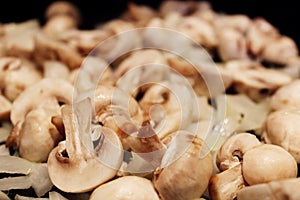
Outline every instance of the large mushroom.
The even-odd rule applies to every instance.
[[[48,168],[50,179],[56,187],[63,191],[71,193],[77,193],[89,191],[112,178],[116,175],[123,159],[122,149],[122,145],[118,137],[115,132],[108,128],[98,126],[92,130],[91,125],[91,115],[92,111],[90,101],[87,99],[73,105],[73,107],[69,105],[64,105],[62,109],[62,114],[66,137],[66,140],[59,143],[57,147],[52,150],[48,159]]]
[[[41,162],[46,161],[50,152],[64,136],[61,134],[51,122],[51,117],[54,116],[60,115],[60,104],[63,103],[71,104],[73,88],[70,83],[61,79],[55,79],[47,78],[28,88],[13,102],[10,118],[14,127],[6,143],[7,146],[16,146],[19,150],[20,156],[31,161]]]

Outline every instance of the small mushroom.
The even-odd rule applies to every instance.
[[[300,120],[300,114],[299,110],[279,110],[272,113],[267,117],[264,128],[265,129],[262,135],[262,140],[268,143],[278,145],[282,147],[286,150],[296,159],[297,163],[300,163],[300,145],[299,147],[300,139],[300,130],[298,124]]]
[[[240,133],[235,135],[234,135],[227,139],[223,144],[219,150],[216,159],[216,163],[218,167],[221,171],[224,171],[234,167],[240,163],[244,156],[247,151],[257,146],[261,145],[260,141],[253,135],[248,133]]]
[[[41,79],[41,73],[37,70],[35,65],[28,61],[13,57],[2,57],[4,58],[0,58],[0,87],[3,91],[3,93],[7,99],[11,100],[9,101],[14,101],[19,95],[21,93],[28,87],[40,81]]]
[[[233,88],[239,93],[243,93],[247,95],[255,101],[259,101],[274,93],[277,89],[291,82],[292,78],[284,73],[271,69],[267,69],[263,67],[260,63],[248,60],[237,60],[231,61],[226,63],[224,68],[233,74]]]
[[[159,200],[159,198],[154,188],[152,183],[148,179],[136,176],[124,176],[126,177],[121,177],[100,186],[93,191],[91,195],[90,200],[106,199],[115,200],[141,200],[139,199],[148,200]]]
[[[72,106],[64,105],[62,109],[62,114],[66,137],[66,141],[60,142],[57,147],[52,150],[48,159],[48,168],[50,179],[56,187],[65,192],[72,193],[79,193],[89,191],[112,178],[116,175],[123,158],[121,142],[115,132],[110,129],[103,127],[98,127],[94,129],[93,134],[99,136],[94,142],[91,136],[92,132],[91,125],[91,106],[88,99],[86,99]]]
[[[245,153],[243,157],[242,170],[243,176],[245,180],[249,185],[253,185],[261,183],[266,183],[272,181],[285,179],[289,178],[293,178],[297,177],[297,163],[290,153],[289,153],[283,148],[276,145],[268,144],[263,144],[250,149]]]
[[[51,150],[59,141],[63,139],[62,135],[58,131],[51,122],[51,117],[60,114],[60,107],[59,103],[71,103],[73,88],[71,84],[61,79],[49,79],[43,79],[36,84],[26,89],[13,103],[10,118],[14,127],[6,143],[7,146],[17,146],[22,157],[32,161],[41,162],[46,161]]]
[[[300,80],[295,80],[290,83],[281,87],[272,95],[270,105],[273,110],[293,109],[300,109],[300,93],[298,92],[300,89]]]
[[[219,44],[217,48],[221,59],[225,61],[236,59],[244,59],[248,57],[247,53],[246,40],[244,36],[239,31],[232,28],[225,28],[221,30],[223,31],[219,31],[217,35],[217,39]]]
[[[238,164],[233,167],[226,170],[211,177],[209,183],[209,192],[211,199],[216,200],[232,200],[236,198],[238,191],[245,187],[245,184],[244,179],[242,175],[241,164]]]
[[[298,56],[298,49],[296,43],[290,38],[286,36],[282,36],[280,37],[272,40],[268,43],[266,45],[262,53],[262,58],[267,61],[273,63],[283,64],[287,64],[289,60],[290,59]]]
[[[64,64],[60,62],[56,61],[45,61],[43,64],[43,74],[45,78],[60,78],[66,80],[70,79],[69,78],[69,68]]]
[[[53,3],[47,8],[46,13],[46,17],[47,21],[44,27],[43,26],[44,31],[48,36],[55,37],[61,33],[65,31],[75,29],[79,24],[81,20],[80,13],[77,7],[73,4],[69,2],[65,1],[58,1]]]
[[[300,179],[298,178],[290,178],[292,179],[288,179],[276,181],[272,181],[267,183],[259,184],[251,186],[246,187],[240,190],[237,195],[237,200],[245,200],[262,199],[277,200],[281,199],[298,200],[300,197],[299,186],[300,188]]]
[[[153,178],[154,185],[159,194],[160,198],[163,200],[181,200],[197,198],[201,196],[207,188],[209,180],[213,172],[213,165],[211,153],[206,148],[205,143],[199,138],[194,136],[189,133],[182,132],[178,132],[169,147],[163,159],[162,165],[154,173],[154,180]]]
[[[149,6],[141,5],[136,5],[135,3],[131,2],[129,2],[127,12],[125,13],[125,17],[130,19],[134,21],[133,22],[137,24],[137,26],[142,27],[146,25],[151,19],[156,17],[157,15],[156,11],[150,7]]]

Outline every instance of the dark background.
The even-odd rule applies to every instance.
[[[282,34],[292,37],[300,48],[300,8],[296,0],[271,1],[255,0],[210,0],[211,5],[215,11],[230,14],[237,14],[242,13],[247,15],[252,18],[257,17],[263,17],[266,19],[279,29]],[[85,29],[93,28],[94,25],[102,21],[108,20],[119,16],[126,8],[128,1],[126,0],[106,0],[102,1],[90,0],[69,0],[80,8],[83,18],[83,22],[80,28]],[[17,1],[10,0],[6,1],[2,1],[2,5],[0,7],[0,22],[4,23],[11,22],[21,22],[29,19],[38,18],[42,24],[44,21],[44,12],[49,4],[54,1],[46,0],[33,0]],[[161,1],[157,0],[131,0],[135,3],[149,5],[153,7],[158,7]]]

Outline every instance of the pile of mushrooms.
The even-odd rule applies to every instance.
[[[78,7],[66,1],[58,1],[51,4],[45,12],[46,23],[42,24],[35,19],[19,23],[0,24],[0,199],[70,199],[89,200],[106,199],[119,200],[123,199],[140,200],[181,200],[204,199],[209,200],[287,199],[300,200],[298,166],[300,162],[300,129],[298,125],[300,118],[300,82],[299,78],[300,59],[295,41],[284,35],[264,18],[252,19],[242,14],[231,15],[215,12],[209,3],[193,1],[163,1],[157,10],[145,5],[128,4],[128,9],[119,17],[97,25],[92,30],[83,30],[78,27],[83,22]],[[216,83],[220,79],[222,88]]]

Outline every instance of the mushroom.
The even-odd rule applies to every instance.
[[[233,88],[239,93],[243,93],[247,95],[255,101],[259,101],[266,98],[268,96],[273,93],[279,88],[291,82],[292,78],[284,73],[271,69],[267,69],[263,67],[260,63],[248,60],[237,60],[233,61],[230,61],[225,64],[225,69],[226,69],[233,74]]]
[[[78,193],[90,191],[98,186],[114,177],[121,164],[123,157],[123,152],[121,143],[115,132],[108,128],[98,126],[91,130],[91,118],[92,108],[88,98],[84,100],[74,104],[73,107],[69,105],[64,105],[62,108],[62,114],[66,137],[66,140],[59,143],[51,152],[48,159],[48,168],[50,179],[56,187],[65,192],[72,193]],[[92,130],[95,137],[92,141]]]
[[[100,186],[93,191],[91,195],[90,200],[106,199],[115,200],[141,200],[139,199],[148,200],[159,200],[159,198],[154,188],[152,183],[148,179],[136,176],[124,176],[104,184]]]
[[[247,44],[249,50],[253,55],[257,56],[261,55],[267,43],[274,39],[279,37],[280,35],[278,30],[267,21],[265,19],[261,18],[257,18],[253,20],[252,21],[252,22],[248,28],[248,30],[246,34]]]
[[[177,30],[189,36],[195,41],[201,45],[203,45],[203,46],[211,49],[215,47],[218,43],[217,37],[214,30],[212,25],[206,21],[198,17],[191,16],[182,18],[181,22],[177,28]]]
[[[46,161],[50,152],[63,137],[54,126],[51,122],[51,117],[60,114],[60,103],[65,103],[70,104],[72,96],[73,88],[71,84],[61,79],[43,79],[36,84],[26,89],[13,103],[10,118],[14,127],[9,137],[6,142],[6,146],[17,146],[21,157],[25,158],[31,161],[41,162]]]
[[[267,61],[273,63],[283,64],[287,64],[289,59],[293,58],[298,56],[298,49],[296,43],[290,38],[286,36],[281,36],[281,37],[274,39],[267,43],[262,53],[262,58]]]
[[[218,45],[217,49],[221,59],[225,61],[236,59],[243,59],[248,57],[247,53],[246,40],[244,36],[239,31],[232,28],[225,28],[221,30],[223,31],[219,31],[217,35]]]
[[[164,200],[181,200],[197,198],[201,196],[207,188],[209,180],[213,172],[213,164],[210,152],[206,148],[205,143],[199,138],[188,132],[179,131],[170,144],[166,153],[163,158],[162,165],[154,173],[154,177],[153,182],[155,187],[158,192],[161,199]]]
[[[277,181],[273,181],[266,183],[249,186],[242,189],[237,193],[237,200],[243,200],[262,199],[267,199],[272,200],[281,199],[298,200],[300,197],[299,186],[300,188],[300,178],[292,178],[290,179],[286,179]]]
[[[157,14],[155,10],[148,6],[142,5],[136,5],[135,3],[131,2],[129,2],[127,12],[125,13],[125,17],[130,19],[134,21],[133,22],[137,24],[138,27],[142,27],[146,25],[149,21],[157,16]]]
[[[47,21],[44,27],[43,26],[43,30],[48,36],[52,37],[56,37],[60,34],[66,31],[75,29],[79,24],[81,20],[80,13],[77,7],[73,4],[69,2],[65,1],[58,1],[53,3],[47,8],[46,13],[46,17]]]
[[[0,93],[0,106],[1,104],[0,109],[0,120],[8,119],[9,118],[12,105],[10,101],[7,99]]]
[[[216,29],[221,31],[226,28],[232,28],[242,33],[246,33],[251,23],[251,20],[245,15],[239,14],[233,15],[219,14],[215,19],[215,20],[213,23]]]
[[[60,79],[68,80],[70,75],[69,74],[69,69],[64,63],[56,61],[45,61],[43,64],[43,74],[45,78],[62,78]]]
[[[233,167],[220,173],[216,174],[210,178],[209,185],[209,190],[210,198],[214,200],[231,200],[236,198],[238,191],[245,187],[245,184],[241,168],[241,164],[239,163]]]
[[[41,73],[37,70],[35,65],[29,61],[13,57],[2,57],[4,58],[0,58],[0,87],[3,91],[3,93],[8,100],[13,101],[18,97],[20,93],[24,91],[26,88],[40,81],[41,77]]]
[[[300,130],[298,125],[300,118],[300,114],[299,110],[279,110],[272,113],[267,117],[264,128],[265,129],[262,135],[262,140],[268,143],[278,145],[282,147],[286,150],[296,159],[297,163],[300,163],[300,149],[299,145],[300,139]]]
[[[15,56],[15,57],[31,59],[34,51],[34,35],[40,31],[40,26],[38,20],[34,19],[33,20],[29,20],[21,23],[11,23],[5,24],[3,28],[4,30],[3,42],[5,54],[7,56]]]
[[[83,58],[77,50],[70,46],[64,43],[54,39],[42,34],[37,34],[35,37],[35,45],[34,58],[36,62],[42,65],[45,60],[56,60],[60,61],[64,63],[71,69],[79,68],[82,64]]]
[[[239,133],[228,138],[223,144],[219,150],[216,159],[216,163],[218,167],[221,171],[224,171],[234,167],[240,164],[240,160],[242,160],[246,152],[251,149],[262,144],[260,142],[254,135],[247,133]]]
[[[245,180],[249,185],[253,185],[261,183],[266,183],[272,181],[285,179],[289,178],[293,178],[297,177],[297,163],[290,153],[289,153],[283,148],[276,145],[268,144],[265,144],[254,147],[246,152],[243,157],[242,170],[243,176]]]
[[[290,83],[283,86],[278,89],[271,97],[270,105],[271,109],[275,110],[292,109],[300,109],[300,93],[298,92],[300,89],[300,80],[298,80],[296,79]]]
[[[184,15],[188,15],[190,14],[194,11],[196,11],[197,6],[196,8],[197,3],[192,1],[185,2],[177,1],[166,1],[162,2],[159,8],[159,13],[164,17],[169,14],[173,12],[179,13],[180,14],[184,16]]]

